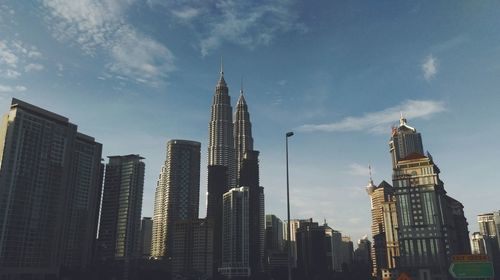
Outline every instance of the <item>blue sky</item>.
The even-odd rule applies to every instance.
[[[297,133],[290,140],[290,180],[293,218],[326,219],[331,226],[356,239],[370,232],[370,202],[364,189],[368,180],[368,163],[374,167],[374,181],[391,180],[391,165],[388,147],[391,125],[397,124],[400,110],[404,112],[410,124],[423,134],[424,148],[430,151],[442,171],[441,177],[449,194],[464,204],[471,232],[477,229],[476,214],[498,210],[500,174],[498,170],[500,132],[498,128],[500,97],[500,3],[496,1],[227,1],[91,0],[70,1],[56,0],[24,1],[0,1],[0,109],[6,112],[13,96],[68,117],[83,131],[105,145],[103,156],[136,153],[146,157],[146,170],[143,215],[152,216],[155,184],[165,156],[165,142],[171,139],[188,139],[202,142],[200,217],[205,213],[207,135],[211,101],[219,70],[219,60],[223,54],[225,75],[234,107],[242,78],[252,120],[255,148],[261,151],[261,183],[265,188],[267,212],[286,217],[284,134],[291,129]]]

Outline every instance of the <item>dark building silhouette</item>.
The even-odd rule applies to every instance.
[[[141,222],[141,227],[140,234],[141,238],[140,242],[141,246],[140,252],[141,252],[143,258],[149,258],[151,255],[152,232],[153,223],[151,217],[143,217],[142,221]]]
[[[0,131],[0,279],[42,279],[55,278],[61,272],[65,274],[77,273],[89,267],[92,258],[97,226],[102,179],[101,154],[102,146],[91,137],[77,132],[77,126],[64,117],[16,99],[12,99],[9,113],[3,116]]]
[[[211,220],[213,224],[213,273],[218,275],[218,269],[222,264],[222,243],[223,221],[223,196],[226,190],[228,184],[227,179],[227,167],[218,165],[219,166],[208,166],[208,171],[207,214],[207,220]]]
[[[315,279],[319,277],[327,275],[327,254],[325,238],[325,232],[324,228],[319,226],[317,222],[311,222],[306,224],[302,224],[296,231],[297,257],[297,265],[298,275],[304,278],[300,279]]]
[[[203,219],[191,219],[189,220],[179,220],[175,222],[175,230],[172,234],[172,277],[175,279],[208,279],[212,277],[213,267],[213,225],[211,220]]]
[[[249,228],[249,261],[252,275],[263,271],[264,245],[264,229],[265,225],[264,198],[264,188],[259,185],[259,174],[258,151],[247,151],[242,162],[240,171],[239,180],[241,186],[248,187],[249,191]]]
[[[99,234],[99,257],[100,261],[127,260],[137,258],[141,255],[140,248],[140,233],[142,202],[144,182],[144,173],[145,165],[143,161],[144,158],[138,155],[131,154],[122,156],[109,156],[109,161],[106,167],[103,196]]]

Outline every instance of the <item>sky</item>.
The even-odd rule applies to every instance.
[[[0,112],[8,112],[11,98],[17,98],[67,117],[84,133],[92,136],[103,145],[103,158],[112,155],[139,154],[145,157],[146,171],[142,216],[152,216],[156,181],[166,156],[166,141],[173,139],[187,139],[202,142],[200,217],[205,217],[207,144],[210,109],[222,57],[233,108],[239,94],[241,79],[253,126],[254,148],[260,151],[260,180],[265,189],[265,212],[286,219],[285,132],[294,131],[295,135],[289,139],[291,218],[311,218],[322,223],[325,218],[329,225],[356,240],[370,233],[370,202],[365,190],[369,178],[368,165],[372,166],[375,184],[385,180],[391,183],[391,162],[388,148],[391,126],[397,124],[401,112],[422,135],[425,150],[429,150],[439,168],[448,194],[463,203],[470,231],[477,231],[477,214],[499,210],[500,109],[500,1],[298,1],[290,0],[264,1],[238,1],[83,0],[77,1],[50,0],[28,1],[2,0],[0,4]]]

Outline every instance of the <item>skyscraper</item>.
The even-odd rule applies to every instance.
[[[11,279],[27,278],[32,279],[56,278],[62,266],[67,271],[85,269],[90,263],[93,252],[97,226],[102,177],[101,154],[102,146],[91,137],[77,132],[77,126],[64,117],[16,99],[12,99],[10,110],[2,119],[0,132],[0,278]]]
[[[246,277],[250,276],[249,246],[249,191],[247,187],[242,187],[238,188],[234,188],[225,193],[223,199],[223,235],[222,240],[223,244],[222,257],[222,266],[219,270],[221,274],[229,278],[236,277]]]
[[[283,251],[283,222],[275,215],[270,214],[265,216],[265,244],[266,250],[279,251]]]
[[[141,256],[140,247],[140,238],[141,216],[144,181],[144,175],[145,165],[141,156],[134,154],[120,156],[109,156],[109,161],[106,168],[99,234],[99,257],[101,261],[114,260],[125,260]]]
[[[253,150],[253,142],[251,126],[250,118],[247,105],[243,93],[243,88],[241,88],[239,98],[237,102],[234,123],[234,144],[236,164],[237,185],[239,185],[238,181],[239,181],[240,172],[244,157],[246,152]]]
[[[211,111],[211,118],[209,124],[208,162],[208,166],[219,165],[226,166],[228,169],[228,186],[226,190],[235,185],[235,180],[236,176],[235,169],[234,144],[232,114],[232,109],[227,85],[224,79],[224,72],[221,64],[220,77],[215,89]]]
[[[390,143],[390,150],[393,161],[393,184],[395,192],[397,213],[398,235],[400,251],[398,270],[406,272],[410,277],[425,279],[447,279],[448,275],[447,270],[453,254],[465,254],[470,253],[470,246],[468,252],[454,241],[458,235],[468,235],[468,233],[457,233],[456,231],[464,230],[463,221],[461,226],[456,224],[456,221],[465,219],[455,219],[451,213],[455,207],[451,205],[452,200],[446,194],[443,183],[439,177],[440,171],[429,154],[424,156],[420,133],[413,128],[407,125],[406,120],[402,117],[398,128],[393,129],[392,137]]]
[[[480,240],[482,244],[483,253],[486,254],[493,263],[495,271],[500,270],[500,250],[499,243],[500,235],[499,237],[500,225],[499,220],[500,214],[500,210],[495,212],[480,214],[477,218],[481,237]],[[477,235],[475,239],[479,239]]]
[[[141,250],[140,250],[143,257],[147,258],[151,256],[152,226],[153,225],[151,217],[143,217],[142,221],[141,222],[141,241],[140,239],[141,246]]]
[[[167,143],[167,157],[158,182],[157,187],[155,201],[155,210],[153,222],[153,238],[152,245],[154,254],[153,257],[161,258],[171,256],[170,250],[173,240],[173,233],[175,230],[175,222],[179,220],[197,219],[199,210],[200,172],[200,151],[201,145],[199,142],[184,140],[172,140]]]
[[[371,213],[372,219],[371,232],[373,240],[371,251],[371,262],[373,267],[372,276],[380,278],[382,269],[388,269],[388,264],[386,233],[384,218],[383,207],[384,203],[391,201],[393,196],[392,191],[392,186],[384,181],[377,186],[375,186],[371,177],[371,168],[370,171],[370,180],[366,190],[371,199]]]
[[[396,166],[397,162],[407,157],[412,154],[424,155],[424,152],[422,143],[421,134],[416,132],[416,129],[408,125],[406,118],[405,119],[401,113],[400,124],[397,128],[395,126],[392,130],[392,136],[389,144],[392,157],[393,168],[397,167]]]
[[[208,166],[207,197],[207,220],[211,220],[213,223],[213,265],[213,272],[218,273],[217,269],[222,266],[222,245],[223,223],[223,196],[226,191],[228,178],[227,175],[227,166],[215,165],[213,166]]]
[[[259,185],[259,166],[258,159],[259,151],[248,151],[245,153],[240,172],[240,186],[248,187],[249,195],[249,229],[249,250],[250,267],[253,275],[263,270],[264,244],[265,217],[264,206],[264,188]]]

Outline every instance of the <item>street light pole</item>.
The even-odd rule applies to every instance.
[[[289,188],[289,176],[288,155],[288,138],[294,135],[294,133],[292,132],[287,132],[285,137],[286,141],[286,174],[287,196],[287,220],[288,218],[287,226],[288,248],[288,280],[291,280],[291,249],[291,234],[290,213],[290,209]]]

